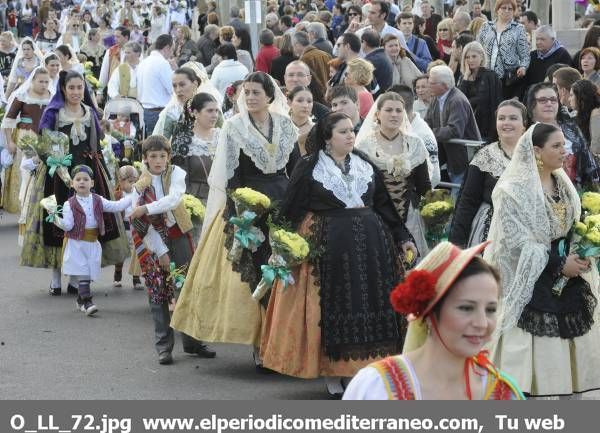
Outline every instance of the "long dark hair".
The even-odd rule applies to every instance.
[[[339,121],[346,119],[350,119],[350,117],[344,113],[338,112],[330,112],[319,120],[316,124],[310,131],[307,137],[305,147],[308,154],[316,160],[318,157],[318,150],[324,150],[326,146],[326,141],[331,139],[333,135],[333,130]]]
[[[544,148],[551,134],[558,131],[562,130],[557,126],[545,123],[537,123],[532,132],[532,144],[539,148]]]
[[[596,25],[594,25],[590,27],[586,33],[584,41],[582,48],[583,49],[590,47],[598,47],[598,40],[600,37],[600,26]]]
[[[596,86],[590,80],[579,80],[574,83],[571,88],[576,100],[577,115],[575,120],[585,138],[589,143],[590,139],[590,119],[592,111],[600,106],[600,97]]]
[[[217,103],[217,100],[210,94],[201,92],[197,94],[193,97],[188,100],[184,105],[183,116],[183,122],[192,124],[194,123],[194,119],[192,115],[192,111],[200,111],[209,103]]]

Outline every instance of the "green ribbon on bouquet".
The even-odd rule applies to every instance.
[[[185,275],[184,266],[177,268],[175,262],[170,262],[169,269],[169,277],[173,280],[174,284],[177,289],[181,289],[183,287],[185,280]]]
[[[64,207],[59,205],[54,212],[49,212],[47,217],[45,219],[46,222],[50,223],[54,223],[59,213],[62,213],[63,208]]]
[[[280,279],[283,283],[286,289],[291,275],[291,271],[287,267],[281,266],[261,265],[262,277],[268,285],[272,287],[273,283],[276,278]]]
[[[256,218],[256,214],[251,211],[244,211],[240,217],[230,217],[229,222],[237,227],[237,229],[234,235],[235,239],[237,239],[244,248],[249,249],[253,245],[258,245],[262,242],[258,238],[256,233],[251,230],[253,228],[252,224]]]
[[[72,164],[72,156],[73,155],[69,154],[62,157],[56,157],[50,156],[47,160],[47,164],[49,167],[49,171],[48,173],[51,178],[59,167],[70,167]]]

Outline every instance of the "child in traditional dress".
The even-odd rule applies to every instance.
[[[131,114],[131,111],[129,107],[125,107],[119,111],[115,120],[110,121],[111,125],[111,130],[115,132],[116,137],[119,141],[120,145],[120,150],[118,151],[113,148],[118,158],[124,162],[127,163],[132,161],[133,153],[134,149],[133,144],[135,141],[137,130],[130,118]]]
[[[190,234],[193,227],[190,217],[182,201],[186,188],[185,178],[187,173],[179,167],[170,164],[171,147],[169,141],[163,136],[154,135],[147,138],[142,145],[143,159],[147,170],[143,171],[139,181],[134,185],[138,196],[137,205],[130,216],[134,243],[150,298],[151,310],[155,328],[155,344],[160,365],[171,364],[173,360],[171,353],[174,346],[174,333],[170,325],[169,304],[174,297],[174,284],[168,273],[172,261],[177,269],[186,269],[193,255],[193,244]],[[184,352],[210,358],[217,355],[200,341],[182,333],[182,339]]]
[[[104,235],[105,230],[103,212],[110,212],[115,213],[123,211],[132,204],[132,196],[127,196],[118,201],[110,201],[101,196],[91,192],[94,182],[92,169],[85,165],[78,165],[72,171],[72,184],[75,194],[65,202],[62,210],[63,218],[56,217],[57,225],[65,231],[66,243],[63,256],[63,273],[66,275],[79,277],[79,285],[77,303],[78,308],[89,316],[99,311],[92,301],[90,283],[99,276],[101,268],[102,249],[97,237]]]
[[[118,187],[115,192],[115,196],[118,200],[123,197],[134,197],[135,193],[133,187],[134,183],[138,180],[139,174],[136,168],[130,165],[126,165],[121,167],[118,171]],[[132,247],[132,252],[130,261],[129,274],[133,276],[133,288],[136,290],[142,290],[144,287],[140,281],[141,270],[134,247],[133,246],[130,226],[129,217],[133,209],[129,208],[124,211],[124,224],[127,231],[127,235],[129,242]],[[121,287],[123,263],[115,265],[114,276],[114,287]]]

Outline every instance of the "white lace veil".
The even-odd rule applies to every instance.
[[[26,37],[19,43],[19,47],[13,61],[11,70],[8,79],[8,83],[15,83],[18,81],[16,76],[17,72],[16,72],[20,62],[23,58],[23,45],[25,42],[29,42],[33,45],[34,57],[37,57],[38,65],[43,65],[43,54],[31,37]]]
[[[411,146],[406,149],[394,149],[394,155],[382,155],[377,151],[377,147],[378,134],[380,127],[375,115],[378,110],[377,105],[385,94],[379,96],[367,114],[356,137],[355,148],[367,154],[378,167],[383,170],[388,170],[389,157],[396,156],[402,156],[404,160],[408,161],[411,170],[426,161],[430,164],[428,156],[430,156],[422,140],[412,133],[412,128],[405,110],[403,113],[399,130],[403,136],[407,138],[406,142],[410,142]]]
[[[494,211],[488,237],[492,242],[485,251],[484,259],[499,269],[502,289],[496,337],[516,326],[524,308],[531,299],[535,284],[548,262],[553,224],[549,217],[544,194],[536,163],[532,140],[533,124],[520,139],[514,152],[510,163],[493,190],[492,197]],[[580,201],[574,186],[562,168],[554,172],[558,182],[564,187],[571,205],[567,215],[572,217],[571,225],[580,218],[581,210]]]
[[[205,214],[201,238],[202,239],[215,218],[226,203],[226,189],[229,178],[227,167],[229,130],[232,126],[232,121],[241,121],[249,132],[253,127],[250,120],[244,93],[242,90],[237,102],[239,110],[239,114],[225,121],[223,128],[219,136],[219,140],[208,180],[210,189]],[[286,98],[273,78],[269,77],[275,89],[275,95],[269,107],[269,112],[273,114],[284,116],[289,118],[289,109]]]

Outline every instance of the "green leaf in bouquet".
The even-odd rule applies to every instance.
[[[19,149],[29,156],[34,156],[31,154],[37,154],[36,148],[38,139],[34,134],[24,134],[19,137],[16,144]]]

